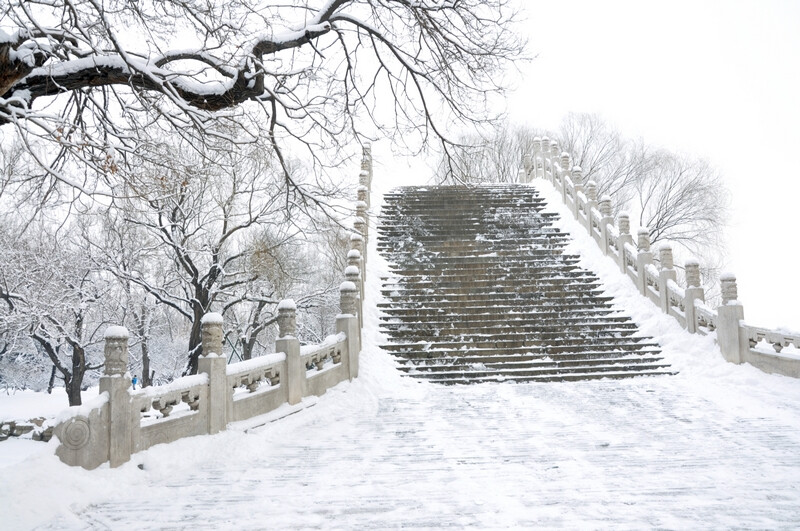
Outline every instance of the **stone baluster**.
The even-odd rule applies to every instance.
[[[359,322],[359,329],[363,329],[363,298],[362,293],[359,288],[361,284],[361,275],[359,267],[347,266],[345,269],[345,280],[353,283],[356,287],[356,309]]]
[[[542,160],[543,170],[542,169],[543,178],[547,179],[552,180],[551,171],[552,169],[550,163],[550,139],[546,136],[542,138],[541,153]]]
[[[551,173],[551,180],[556,186],[560,177],[558,166],[559,164],[558,160],[560,152],[559,146],[557,140],[550,140],[550,148],[549,152]]]
[[[625,256],[625,246],[633,243],[632,235],[630,233],[630,219],[628,214],[624,212],[619,212],[617,219],[617,226],[619,234],[618,242],[619,262],[621,272],[627,275],[627,266]]]
[[[652,253],[650,249],[650,242],[649,229],[645,228],[640,228],[638,232],[638,252],[636,261],[637,263],[638,285],[637,286],[642,294],[642,295],[647,296],[647,266],[653,263]]]
[[[207,428],[209,434],[214,434],[226,428],[228,416],[232,408],[232,394],[227,385],[226,366],[226,359],[222,353],[223,335],[223,319],[220,314],[211,312],[204,315],[201,321],[202,352],[198,362],[198,372],[207,374],[209,379],[206,405],[207,415]]]
[[[373,169],[372,156],[371,143],[366,142],[363,148],[363,152],[362,163],[366,160],[366,169],[368,173],[368,182],[367,186],[371,191],[371,185],[373,177]]]
[[[562,152],[559,161],[561,170],[560,173],[560,189],[562,196],[562,200],[566,206],[567,203],[567,198],[568,176],[571,181],[571,169],[572,167],[570,154],[566,152]]]
[[[572,171],[572,178],[574,186],[574,198],[573,213],[576,219],[579,219],[580,205],[579,196],[582,192],[585,196],[582,169],[580,166],[573,166]]]
[[[131,396],[129,392],[131,385],[131,377],[128,371],[128,364],[129,354],[128,347],[129,333],[126,328],[119,326],[111,326],[106,331],[104,337],[105,341],[104,350],[105,361],[104,372],[99,381],[99,393],[107,392],[109,396],[108,435],[108,451],[107,456],[103,456],[102,462],[108,459],[111,467],[116,467],[130,460],[132,449],[132,411]],[[138,424],[138,411],[135,416]]]
[[[699,262],[694,259],[690,259],[685,262],[685,275],[686,285],[684,303],[686,319],[687,319],[687,330],[691,333],[697,333],[697,318],[695,304],[695,300],[705,301],[704,294],[704,290],[701,286],[701,280]]]
[[[362,278],[364,275],[364,270],[366,266],[366,256],[365,252],[364,239],[360,234],[354,233],[350,237],[350,245],[352,250],[357,250],[362,258]]]
[[[525,154],[523,158],[523,163],[524,179],[519,182],[526,183],[530,183],[532,179],[533,166],[533,162],[532,158],[530,154]]]
[[[604,254],[609,255],[609,232],[608,228],[613,224],[612,205],[610,196],[605,195],[599,200],[598,207],[601,217],[599,221],[600,237],[600,247]]]
[[[287,402],[292,405],[300,402],[305,393],[306,383],[305,366],[302,362],[300,355],[300,343],[295,336],[296,330],[296,303],[290,299],[280,301],[277,309],[278,313],[277,320],[279,331],[275,346],[275,351],[284,353],[286,357],[286,375],[281,375],[281,386],[286,385]]]
[[[542,139],[538,136],[534,138],[532,145],[533,147],[533,163],[534,167],[533,169],[535,178],[544,178],[544,165],[542,153]]]
[[[361,273],[359,277],[360,279],[359,292],[364,294],[364,270],[361,255],[359,251],[355,249],[351,249],[347,255],[347,263],[348,267],[352,266],[358,268]]]
[[[347,365],[345,370],[351,380],[357,377],[359,366],[358,359],[360,351],[359,328],[356,305],[357,289],[354,283],[349,281],[344,281],[340,287],[340,313],[336,319],[336,329],[337,333],[345,333],[347,337],[347,355],[342,357],[342,363]]]
[[[722,296],[722,303],[717,309],[718,318],[717,325],[717,339],[723,356],[727,361],[738,364],[747,361],[749,350],[749,339],[741,323],[744,318],[743,305],[739,302],[736,278],[732,273],[723,273],[720,277]]]
[[[369,241],[369,236],[368,231],[369,227],[368,218],[368,206],[366,202],[362,201],[356,201],[356,222],[361,221],[360,225],[362,230],[356,229],[364,238],[365,244],[366,246]]]
[[[357,199],[358,201],[362,201],[368,205],[369,197],[368,190],[366,186],[360,185],[357,188]]]
[[[669,314],[670,304],[669,290],[667,285],[669,280],[676,281],[676,272],[674,268],[672,247],[666,244],[662,244],[659,248],[659,259],[660,263],[659,276],[659,287],[660,303],[662,311]]]
[[[587,231],[591,237],[593,235],[592,218],[592,210],[597,207],[597,188],[596,183],[591,179],[586,185],[586,195],[587,197],[586,212],[587,217],[586,222]]]

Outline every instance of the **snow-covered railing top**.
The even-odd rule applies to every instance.
[[[564,203],[604,253],[618,263],[621,271],[629,276],[643,296],[650,299],[691,333],[714,334],[724,357],[734,363],[748,362],[767,372],[800,377],[800,334],[755,327],[744,322],[743,306],[737,297],[736,277],[729,273],[721,276],[722,304],[715,310],[705,304],[705,294],[701,284],[699,264],[693,259],[685,262],[685,286],[678,286],[671,247],[666,243],[659,246],[658,266],[654,263],[648,230],[644,227],[638,231],[636,245],[630,232],[630,220],[628,214],[620,213],[614,226],[612,198],[607,196],[598,199],[596,182],[584,180],[580,166],[572,166],[570,154],[560,150],[557,141],[536,137],[533,142],[533,153],[524,155],[520,181],[530,183],[535,179],[549,180],[560,193]]]
[[[187,436],[218,433],[234,422],[265,423],[264,416],[284,405],[299,407],[304,397],[319,396],[338,383],[357,377],[362,319],[362,297],[367,243],[369,235],[369,195],[372,177],[372,160],[370,147],[365,145],[361,168],[351,244],[340,292],[340,313],[336,318],[336,333],[329,336],[319,344],[302,346],[294,335],[296,330],[296,304],[290,300],[283,300],[277,307],[279,335],[275,347],[275,353],[228,365],[222,353],[223,315],[208,312],[202,319],[202,354],[198,363],[198,374],[180,378],[168,384],[131,391],[131,378],[128,369],[128,330],[118,326],[109,327],[105,335],[105,372],[100,381],[99,397],[83,406],[71,408],[61,415],[54,431],[61,443],[55,452],[64,463],[91,469],[107,462],[113,467],[129,461],[132,454],[159,443],[171,442]]]

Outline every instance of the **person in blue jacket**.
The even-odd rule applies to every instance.
[[[132,382],[133,390],[136,390],[136,386],[138,382],[138,376],[136,375],[134,375],[132,379]]]

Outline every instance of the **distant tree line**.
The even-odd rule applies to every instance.
[[[574,165],[580,166],[585,181],[593,180],[597,184],[598,196],[609,195],[617,212],[627,211],[635,225],[648,229],[653,245],[665,242],[672,244],[678,256],[694,255],[703,262],[704,281],[713,297],[716,292],[716,279],[725,250],[723,234],[728,214],[729,195],[721,174],[703,159],[648,145],[644,141],[628,139],[597,115],[572,113],[564,118],[558,131],[549,131],[506,123],[484,135],[470,134],[461,138],[457,148],[451,151],[451,157],[442,158],[437,172],[441,182],[466,184],[492,182],[517,182],[523,156],[532,152],[534,137],[546,137],[558,141],[561,150],[570,154]]]

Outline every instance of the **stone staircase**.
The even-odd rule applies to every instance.
[[[390,264],[392,276],[383,279],[382,328],[392,342],[382,347],[397,357],[401,369],[412,376],[447,384],[510,380],[521,381],[579,380],[673,374],[661,356],[658,344],[638,333],[635,323],[613,310],[595,275],[578,267],[579,257],[562,252],[569,238],[551,225],[556,214],[541,212],[546,206],[533,187],[514,185],[496,185],[470,188],[458,186],[401,187],[386,195],[379,228],[378,249]]]

